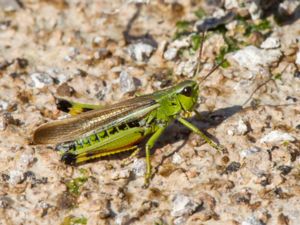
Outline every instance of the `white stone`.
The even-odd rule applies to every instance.
[[[239,5],[237,0],[225,0],[224,7],[227,9],[239,8]]]
[[[279,60],[282,54],[282,52],[278,49],[269,49],[271,50],[260,49],[254,46],[248,46],[244,48],[228,55],[227,59],[232,62],[235,62],[239,64],[239,65],[248,69],[255,72],[259,72],[261,69],[261,67],[265,67]]]
[[[178,51],[182,48],[189,47],[190,45],[190,37],[186,37],[186,38],[176,40],[169,45],[167,49],[164,53],[164,55],[163,55],[165,59],[170,61],[171,60],[175,59],[175,58],[177,55]]]
[[[174,219],[174,225],[184,225],[186,221],[186,218],[184,217],[178,217]]]
[[[73,60],[78,54],[79,56],[79,52],[80,53],[78,49],[74,47],[70,47],[68,50],[69,54],[64,57],[64,60],[69,62]]]
[[[254,146],[255,147],[251,147],[247,149],[241,151],[240,153],[240,157],[245,158],[248,156],[252,155],[260,151],[260,150],[259,148]]]
[[[250,5],[247,6],[249,7],[247,7],[253,21],[254,20],[258,20],[262,15],[262,11],[260,7],[260,0],[254,0],[252,1],[251,1]]]
[[[283,2],[279,4],[278,10],[281,14],[286,16],[286,14],[292,15],[300,4],[300,1],[298,0],[287,0],[283,1]]]
[[[5,101],[0,99],[0,111],[2,111],[3,109],[3,111],[7,110],[9,104],[7,104],[9,103]]]
[[[227,134],[231,136],[234,136],[234,130],[235,129],[231,128],[227,130]]]
[[[130,177],[130,173],[129,170],[123,169],[124,170],[119,170],[112,174],[111,177],[113,180],[124,179],[126,179]]]
[[[190,60],[180,62],[175,69],[174,73],[177,75],[183,75],[189,77],[193,77],[195,71],[197,67],[197,60],[192,59],[188,59]]]
[[[50,76],[46,73],[34,73],[30,75],[31,78],[33,82],[33,87],[38,88],[42,88],[48,85],[49,85],[53,84],[53,80],[51,76]]]
[[[243,135],[248,131],[248,127],[246,123],[243,119],[239,119],[238,123],[228,130],[227,129],[227,134],[231,136],[236,135]]]
[[[9,174],[9,184],[13,186],[14,186],[24,180],[24,175],[22,171],[18,170],[11,170]]]
[[[260,139],[260,143],[272,143],[290,141],[295,141],[296,139],[288,133],[276,130],[274,130],[267,134],[263,137]]]
[[[198,204],[195,202],[189,197],[185,195],[181,194],[175,194],[177,195],[173,196],[172,201],[173,206],[172,208],[171,215],[174,217],[178,217],[188,215],[195,211],[199,204]]]
[[[179,49],[182,48],[189,47],[190,45],[190,37],[185,37],[187,38],[178,39],[171,43],[170,46],[171,47]]]
[[[143,62],[146,59],[150,57],[152,53],[155,49],[154,47],[149,44],[143,43],[137,43],[129,45],[127,50],[129,55],[135,60],[139,62]]]
[[[137,177],[144,176],[144,175],[146,172],[146,164],[144,159],[135,159],[132,165],[132,170],[133,172]]]
[[[229,23],[225,25],[226,29],[231,30],[233,30],[237,27],[238,23],[235,19],[234,21],[230,22]]]
[[[241,119],[238,121],[237,130],[237,134],[239,135],[243,135],[248,131],[248,127],[246,123],[243,119]]]
[[[122,213],[118,213],[116,217],[114,223],[115,221],[115,224],[119,225],[123,225],[127,224],[130,218],[128,214],[125,212],[120,212]]]
[[[119,80],[120,88],[123,93],[131,92],[136,90],[136,87],[133,79],[130,75],[126,70],[122,70],[120,74]]]
[[[19,3],[15,0],[0,0],[0,8],[4,10],[5,11],[9,12],[12,11],[16,11],[16,10],[20,9],[20,7]]]
[[[295,63],[298,65],[300,65],[300,51],[298,51],[296,55],[296,59]]]
[[[175,152],[172,158],[172,162],[175,164],[181,164],[183,161],[182,157],[179,155],[181,154],[179,154],[176,152]]]
[[[260,47],[266,49],[270,49],[279,48],[281,44],[280,41],[281,40],[277,37],[268,37],[261,45]]]
[[[242,225],[261,225],[265,224],[263,223],[258,219],[252,216],[250,217],[248,217],[244,222],[243,220]]]
[[[32,154],[22,154],[19,160],[19,162],[18,166],[20,169],[23,168],[27,168],[29,165],[30,164],[33,162],[34,158]]]
[[[169,61],[174,60],[177,55],[179,49],[175,48],[168,48],[164,53],[164,59],[168,60]]]
[[[103,40],[100,36],[96,36],[95,38],[94,36],[93,43],[97,44],[101,44],[99,43]]]

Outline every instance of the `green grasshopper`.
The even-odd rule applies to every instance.
[[[60,143],[58,147],[62,154],[62,160],[67,164],[76,165],[105,156],[128,151],[133,151],[132,156],[136,155],[140,150],[138,145],[144,138],[149,137],[145,145],[146,161],[145,185],[148,185],[151,177],[151,172],[150,151],[167,126],[174,120],[178,120],[182,124],[199,135],[209,144],[213,147],[219,150],[221,147],[211,140],[195,126],[186,120],[185,117],[189,117],[194,109],[198,99],[199,91],[198,83],[193,80],[187,80],[167,89],[155,92],[151,94],[140,96],[111,105],[103,108],[97,105],[89,105],[62,100],[58,101],[58,108],[75,116],[47,123],[38,127],[34,132],[32,141],[36,144],[56,144]]]
[[[196,127],[184,118],[191,117],[193,110],[199,115],[195,108],[199,94],[199,84],[194,80],[186,80],[172,87],[151,94],[139,96],[131,99],[120,102],[110,106],[103,107],[99,105],[94,105],[78,103],[62,99],[58,99],[57,108],[72,115],[72,117],[44,124],[37,128],[33,134],[33,144],[58,144],[57,148],[62,154],[61,160],[70,165],[76,165],[97,159],[106,156],[129,151],[132,151],[131,158],[138,154],[141,149],[138,144],[147,137],[149,137],[145,145],[146,161],[145,186],[148,186],[152,175],[151,170],[150,151],[163,132],[173,120],[177,120],[182,124],[200,136],[212,147],[220,151],[225,150],[209,138]],[[194,75],[199,74],[203,47],[203,41],[205,38],[205,32],[203,32],[201,37],[202,41],[199,49],[198,56],[199,61]],[[203,81],[215,71],[223,62],[221,62],[210,71],[202,80]]]

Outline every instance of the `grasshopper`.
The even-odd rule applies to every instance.
[[[34,131],[33,140],[34,144],[56,144],[60,143],[57,147],[62,154],[62,159],[66,164],[75,165],[79,164],[105,156],[128,151],[133,151],[132,156],[136,155],[140,150],[138,145],[144,138],[149,137],[145,145],[146,161],[145,185],[148,186],[152,174],[151,172],[150,151],[167,126],[174,120],[178,120],[182,124],[199,135],[209,144],[216,149],[221,149],[218,145],[210,139],[195,126],[184,118],[191,116],[197,102],[199,91],[199,86],[197,82],[193,80],[187,80],[167,89],[129,99],[103,108],[97,105],[90,105],[72,102],[60,99],[58,102],[58,108],[75,116],[43,124]]]

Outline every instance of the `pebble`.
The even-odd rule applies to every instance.
[[[97,50],[94,54],[94,58],[100,60],[106,59],[105,58],[110,56],[111,54],[111,53],[108,49],[104,48],[101,48]]]
[[[227,134],[231,136],[236,135],[243,135],[247,133],[248,131],[248,127],[246,123],[243,119],[240,119],[236,125],[235,125],[227,131]]]
[[[32,86],[36,88],[44,88],[46,86],[53,84],[53,78],[49,75],[46,73],[34,73],[30,75],[31,78],[33,82]]]
[[[259,4],[260,4],[260,1],[251,1],[247,8],[248,8],[248,10],[251,16],[252,20],[259,20],[257,19],[261,18],[263,12]]]
[[[13,0],[0,0],[0,9],[1,7],[4,11],[9,12],[15,11],[20,9],[21,7],[19,3],[17,2],[19,1]]]
[[[27,168],[34,160],[34,156],[31,154],[22,154],[19,160],[18,165],[19,168]]]
[[[120,212],[122,213],[117,214],[115,218],[115,224],[120,225],[130,224],[128,223],[130,219],[130,218],[128,214],[124,212]]]
[[[173,196],[172,201],[173,206],[172,209],[171,214],[173,217],[177,217],[184,216],[192,214],[201,203],[202,205],[202,201],[200,204],[193,201],[193,199],[185,195],[181,194],[175,194],[177,195]]]
[[[300,5],[300,4],[299,0],[286,0],[280,3],[278,8],[278,12],[283,16],[291,15],[296,12],[297,7],[299,7]]]
[[[229,54],[227,59],[232,62],[232,61],[237,63],[242,67],[244,67],[254,72],[259,72],[261,69],[261,67],[264,67],[276,62],[281,58],[282,52],[278,49],[269,49],[271,50],[260,49],[254,46],[248,46],[244,48],[233,53]]]
[[[170,43],[166,51],[165,51],[163,56],[164,58],[165,59],[169,61],[174,60],[176,57],[178,52],[181,48],[185,48],[190,46],[190,37],[186,37],[186,38],[179,39],[174,41],[175,42]]]
[[[228,9],[238,8],[239,6],[239,4],[237,0],[225,0],[224,5],[225,8]]]
[[[97,45],[101,43],[103,40],[103,38],[99,36],[97,36],[93,38],[92,42]]]
[[[10,207],[14,202],[10,197],[6,196],[1,196],[0,199],[0,208],[5,208],[3,209]]]
[[[14,186],[20,183],[24,180],[24,176],[23,172],[22,172],[19,170],[11,170],[9,173],[9,184],[13,186]]]
[[[134,81],[132,77],[126,70],[122,70],[120,73],[119,82],[121,91],[124,93],[132,92],[136,90],[136,87]]]
[[[240,224],[242,225],[263,225],[265,224],[258,219],[253,216],[252,216],[250,217],[249,217],[244,221]]]
[[[111,177],[113,180],[124,179],[126,179],[130,177],[130,173],[129,170],[123,169],[124,170],[119,170],[112,174]]]
[[[0,99],[0,111],[4,111],[8,109],[9,103],[5,101]]]
[[[194,59],[188,59],[190,60],[180,62],[175,69],[174,73],[177,75],[183,75],[189,77],[193,77],[194,75],[194,71],[196,70],[198,61]]]
[[[64,57],[64,60],[69,62],[73,60],[76,56],[80,54],[79,50],[78,49],[74,47],[70,47],[68,50],[69,54]]]
[[[260,143],[274,143],[278,142],[291,141],[291,142],[297,140],[294,137],[289,134],[288,133],[276,130],[274,130],[267,134],[263,137],[260,139]]]
[[[174,225],[181,225],[185,224],[186,220],[186,218],[184,217],[176,217],[178,218],[174,219]]]
[[[48,69],[47,68],[46,72],[51,78],[55,77],[55,78],[59,83],[60,84],[61,84],[68,81],[71,77],[71,76],[67,74],[63,71],[61,71],[61,69],[54,67],[52,67]],[[76,71],[77,73],[77,70]]]
[[[179,155],[181,154],[179,154],[176,152],[175,152],[172,158],[172,162],[175,164],[181,164],[183,161],[182,157]]]
[[[260,47],[264,49],[270,49],[279,48],[281,44],[280,41],[281,40],[277,37],[270,37],[268,38],[262,43]]]
[[[132,165],[132,170],[133,172],[137,177],[144,176],[144,175],[146,172],[146,164],[144,159],[135,159]]]
[[[129,45],[127,49],[128,53],[131,57],[133,59],[137,61],[138,62],[142,62],[149,58],[155,49],[152,45],[139,42],[141,43],[137,43]]]
[[[245,158],[256,153],[260,151],[260,150],[259,148],[254,146],[255,147],[251,147],[247,149],[241,151],[240,153],[240,157]]]
[[[173,60],[177,56],[178,50],[177,48],[168,48],[164,53],[164,58],[169,61]]]

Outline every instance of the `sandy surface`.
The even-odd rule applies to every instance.
[[[262,225],[266,224],[295,225],[300,221],[300,55],[299,44],[300,38],[299,1],[285,1],[280,5],[274,1],[263,1],[260,6],[244,1],[201,1],[151,1],[147,4],[137,6],[129,1],[90,0],[86,1],[71,0],[39,1],[34,0],[14,1],[0,0],[0,17],[0,224],[191,224]],[[224,153],[218,152],[177,122],[171,125],[162,136],[153,150],[152,165],[155,172],[149,188],[143,188],[145,166],[143,153],[126,166],[120,166],[127,154],[107,158],[77,167],[67,166],[61,162],[58,152],[54,151],[55,146],[35,146],[30,144],[31,133],[43,123],[67,116],[55,108],[55,97],[62,97],[76,101],[106,105],[140,94],[150,93],[193,76],[196,67],[198,46],[195,42],[199,36],[196,32],[203,10],[206,15],[202,19],[210,17],[221,18],[219,26],[206,33],[201,60],[203,64],[198,80],[205,76],[213,67],[214,60],[219,57],[223,47],[229,46],[224,35],[234,41],[230,50],[225,51],[226,63],[201,84],[198,111],[202,114],[202,119],[195,116],[189,120],[227,149]],[[240,17],[222,17],[230,11]],[[267,21],[267,26],[257,26]]]

